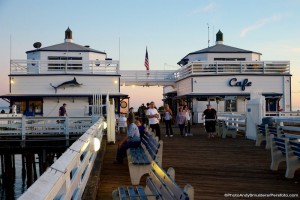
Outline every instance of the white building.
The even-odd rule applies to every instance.
[[[193,111],[194,115],[194,122],[200,121],[199,118],[206,106],[209,102],[214,108],[220,112],[245,112],[247,99],[249,99],[251,91],[262,93],[266,100],[266,111],[278,111],[279,107],[286,111],[291,111],[291,82],[290,65],[289,61],[261,61],[261,53],[241,49],[229,46],[223,44],[223,35],[220,30],[216,36],[216,45],[198,51],[192,52],[187,55],[177,63],[182,67],[175,74],[175,87],[169,86],[164,87],[164,91],[165,101],[174,106],[181,104],[188,104]]]
[[[0,96],[12,105],[17,105],[17,112],[28,115],[51,116],[58,116],[58,112],[59,108],[63,103],[67,103],[67,111],[69,116],[82,116],[90,114],[91,110],[89,106],[93,104],[93,95],[102,93],[103,104],[105,101],[105,95],[109,93],[110,97],[114,98],[117,111],[119,110],[119,106],[120,98],[127,97],[127,95],[120,94],[120,84],[119,61],[115,61],[107,57],[105,52],[98,51],[87,46],[79,45],[73,42],[72,35],[72,31],[68,28],[65,32],[65,39],[63,43],[58,44],[42,48],[40,42],[33,44],[36,49],[26,52],[28,60],[12,60],[11,62],[9,78],[10,82],[9,89],[9,94]]]

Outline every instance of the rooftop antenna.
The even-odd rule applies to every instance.
[[[120,35],[119,37],[119,70],[120,68],[120,55],[121,57],[120,52],[120,44],[121,46],[120,41]]]
[[[213,34],[212,32],[213,38],[213,43],[215,40],[214,27],[213,25]]]
[[[209,38],[209,24],[207,22],[208,30],[208,48],[209,46],[210,41]]]

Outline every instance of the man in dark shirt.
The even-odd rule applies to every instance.
[[[59,109],[59,116],[68,116],[66,110],[66,105],[64,102],[63,107],[62,105]]]
[[[205,115],[205,127],[206,131],[208,134],[208,138],[214,137],[214,133],[216,130],[215,128],[217,116],[217,111],[215,109],[211,108],[211,105],[209,104],[208,103],[207,107],[206,111],[205,109],[202,115],[202,120]]]

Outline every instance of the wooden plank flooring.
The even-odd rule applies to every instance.
[[[297,171],[294,179],[287,179],[284,177],[285,173],[285,163],[281,164],[279,170],[274,172],[269,169],[271,161],[270,150],[265,150],[263,146],[259,147],[255,147],[255,141],[248,140],[241,136],[235,139],[229,138],[224,139],[218,138],[208,139],[203,127],[200,125],[193,125],[192,130],[193,136],[183,137],[179,136],[179,129],[174,127],[175,135],[173,138],[165,138],[163,134],[161,135],[164,142],[163,153],[163,168],[174,167],[176,174],[176,181],[182,189],[185,184],[189,183],[195,188],[195,199],[226,199],[223,195],[227,193],[236,194],[262,194],[278,194],[282,193],[287,194],[298,194],[300,199],[300,170]],[[124,165],[114,165],[112,164],[116,154],[117,145],[107,145],[97,193],[97,199],[111,199],[111,192],[119,186],[124,185],[130,185],[130,180],[127,160],[124,160]],[[147,175],[145,175],[140,184],[144,186]],[[166,131],[163,125],[161,126],[162,134]],[[118,135],[117,138],[121,138],[125,135]]]

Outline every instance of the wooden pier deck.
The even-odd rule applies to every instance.
[[[181,188],[188,183],[194,187],[195,191],[195,199],[231,199],[223,197],[226,194],[288,194],[298,194],[298,198],[293,199],[300,199],[300,170],[297,171],[294,179],[287,179],[284,177],[285,173],[285,164],[281,164],[279,170],[274,172],[269,169],[271,162],[270,150],[265,150],[263,146],[259,147],[255,147],[255,141],[245,139],[244,137],[239,137],[235,139],[229,138],[224,139],[218,138],[208,139],[203,127],[200,125],[193,125],[192,130],[193,136],[183,137],[179,136],[179,131],[177,127],[174,127],[175,135],[173,138],[164,138],[164,126],[161,127],[164,144],[163,151],[163,160],[162,164],[164,169],[171,167],[175,168],[176,176],[176,181]],[[97,192],[97,199],[111,199],[111,192],[119,186],[124,185],[131,185],[130,180],[128,167],[126,159],[123,165],[114,165],[112,164],[116,154],[117,145],[106,145],[106,149]],[[145,175],[142,179],[141,185],[145,186]],[[121,139],[124,135],[118,135]],[[237,198],[241,200],[247,198]],[[270,198],[273,199],[281,199],[279,198]]]

